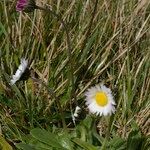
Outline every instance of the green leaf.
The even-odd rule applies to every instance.
[[[79,62],[83,62],[83,60],[87,60],[84,58],[86,58],[89,52],[92,47],[93,44],[96,39],[96,38],[99,33],[97,29],[95,32],[96,33],[93,33],[87,43],[85,48],[82,52],[81,57],[79,61]]]
[[[0,22],[0,27],[1,31],[0,36],[3,32],[4,33],[6,37],[8,35],[6,30],[3,24]]]
[[[36,139],[32,137],[32,138],[29,143],[34,146],[36,150],[51,150],[54,149],[50,146],[40,141],[39,141]]]
[[[11,107],[10,106],[12,105],[13,101],[10,99],[9,99],[2,94],[0,94],[0,103],[3,105]],[[1,86],[1,85],[0,84],[0,86]]]
[[[32,132],[30,132],[33,137],[38,140],[46,144],[55,148],[63,149],[63,148],[58,141],[58,137],[54,134],[43,129],[39,129],[37,128],[32,130],[30,131]]]
[[[142,144],[143,139],[142,138],[139,132],[137,131],[132,131],[129,135],[127,141],[127,150],[136,150],[140,149],[140,147]]]
[[[70,136],[66,133],[64,132],[63,134],[59,136],[59,141],[62,146],[66,149],[69,150],[73,150],[74,144],[71,140]]]
[[[84,141],[86,140],[87,132],[86,128],[83,126],[79,126],[78,125],[77,130],[80,134],[80,139]]]
[[[16,147],[20,149],[27,150],[36,150],[33,146],[26,144],[22,143],[18,143],[17,145],[16,143]]]
[[[89,115],[82,121],[84,122],[82,122],[85,127],[89,130],[91,130],[93,123],[93,117],[92,119],[91,115]]]
[[[6,140],[1,136],[0,137],[0,149],[5,150],[14,150],[12,148]]]
[[[20,150],[20,148],[24,150],[51,150],[53,149],[49,146],[48,145],[36,140],[37,141],[32,142],[34,141],[31,141],[30,144],[20,143],[16,144],[17,148],[19,148]]]
[[[126,141],[119,137],[115,137],[109,142],[108,146],[109,148],[107,149],[116,150],[126,150]]]
[[[80,140],[82,139],[74,138],[76,139],[71,140],[81,147],[85,149],[83,150],[98,150],[96,147],[86,142]]]

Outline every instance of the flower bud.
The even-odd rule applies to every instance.
[[[17,1],[16,10],[19,11],[30,12],[35,11],[33,10],[37,8],[36,4],[34,0],[19,0]]]

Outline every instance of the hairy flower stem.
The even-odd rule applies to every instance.
[[[62,18],[57,14],[51,10],[52,9],[45,7],[47,8],[39,7],[41,6],[36,6],[36,10],[37,9],[43,10],[49,12],[59,20],[63,26],[64,29],[66,33],[67,44],[68,48],[67,51],[68,57],[70,68],[69,74],[71,83],[71,88],[72,86],[70,97],[70,106],[72,110],[71,100],[74,99],[74,101],[77,107],[78,105],[78,104],[75,92],[74,77],[74,70],[73,65],[74,67],[73,63],[72,54],[71,55],[72,50],[71,45],[71,41],[69,36],[69,32],[66,24]]]
[[[56,95],[54,91],[46,85],[43,81],[32,76],[31,75],[31,79],[39,84],[40,84],[45,87],[48,92],[50,95],[51,96],[53,96],[51,97],[55,99],[59,110],[61,114],[60,116],[61,116],[63,128],[66,129],[67,129],[67,128],[64,115],[63,110],[60,103],[59,99]]]
[[[102,144],[101,150],[106,150],[108,148],[106,148],[108,140],[109,142],[110,134],[111,124],[110,117],[107,117],[105,118],[108,126],[106,131],[106,135],[103,143]]]

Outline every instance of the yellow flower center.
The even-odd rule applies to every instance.
[[[108,101],[108,99],[106,93],[102,92],[97,92],[95,96],[96,101],[98,105],[103,107],[103,106],[107,105]]]

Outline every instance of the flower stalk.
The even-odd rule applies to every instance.
[[[74,76],[74,72],[73,65],[72,56],[71,52],[72,54],[71,41],[69,35],[69,30],[68,32],[67,24],[65,22],[58,14],[51,10],[51,8],[48,8],[47,4],[46,7],[41,7],[37,5],[36,6],[35,0],[18,0],[17,2],[16,9],[17,11],[30,12],[34,11],[36,9],[43,10],[50,13],[60,21],[63,27],[66,34],[67,45],[68,49],[67,47],[67,52],[69,63],[70,70],[69,73],[71,88],[72,86],[70,97],[70,103],[71,105],[71,101],[73,98],[76,105],[77,106],[78,106],[76,97],[75,93]]]
[[[74,99],[74,103],[75,101],[76,106],[78,106],[77,99],[75,93],[74,77],[74,70],[73,65],[74,67],[73,63],[72,54],[71,55],[72,50],[71,45],[71,41],[69,36],[69,32],[66,24],[62,18],[57,14],[51,10],[51,9],[47,7],[45,8],[38,6],[37,5],[37,9],[43,10],[49,12],[59,20],[63,26],[64,30],[66,33],[67,46],[68,48],[67,47],[67,52],[69,63],[70,70],[69,73],[71,83],[72,91],[71,89],[70,101],[71,101],[73,97]]]
[[[43,85],[51,96],[55,99],[59,110],[61,114],[60,116],[61,116],[63,128],[66,129],[67,129],[67,128],[64,115],[63,110],[61,106],[60,101],[53,90],[46,85],[43,81],[32,76],[31,75],[31,79],[39,84]]]
[[[110,116],[109,116],[105,117],[105,119],[107,124],[106,135],[104,140],[102,144],[101,150],[106,150],[107,148],[106,147],[109,140],[110,135],[111,123]]]
[[[77,106],[78,106],[77,99],[75,93],[74,76],[74,71],[72,58],[72,54],[71,41],[69,36],[69,32],[67,26],[67,24],[65,22],[58,14],[51,10],[52,9],[47,7],[49,6],[43,7],[37,6],[35,2],[35,0],[18,0],[17,2],[16,9],[17,11],[30,12],[34,11],[36,9],[42,10],[50,13],[60,21],[63,27],[66,34],[67,48],[67,52],[69,64],[70,69],[68,73],[69,73],[70,82],[68,83],[72,86],[68,86],[71,87],[70,98],[70,108],[72,112],[72,100],[73,98],[76,105]]]

